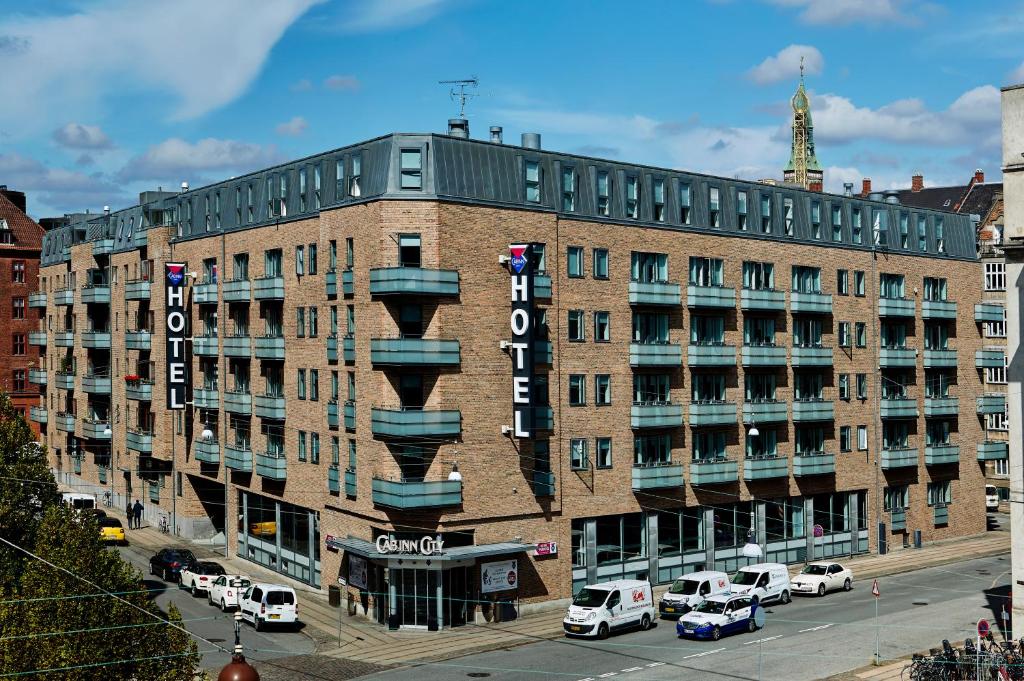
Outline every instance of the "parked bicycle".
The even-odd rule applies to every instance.
[[[931,655],[914,654],[910,663],[902,670],[901,678],[907,678],[911,681],[1024,681],[1024,636],[1017,642],[1010,641],[996,642],[990,633],[978,648],[972,639],[965,640],[962,651],[951,645],[948,640],[943,640],[941,650],[934,649]]]
[[[159,522],[159,529],[161,533],[168,534],[169,532],[169,525],[167,517],[162,515]]]

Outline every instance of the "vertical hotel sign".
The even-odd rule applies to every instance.
[[[510,248],[511,296],[511,316],[510,323],[512,334],[511,352],[513,371],[513,436],[520,438],[531,438],[533,429],[534,401],[533,391],[534,373],[534,311],[533,264],[531,244],[511,244]]]
[[[185,297],[184,284],[186,265],[182,263],[165,263],[166,342],[166,366],[167,410],[183,410],[185,406],[188,382],[191,372],[187,370],[185,347]]]

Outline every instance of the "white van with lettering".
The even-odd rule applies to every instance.
[[[715,571],[700,571],[683,575],[675,580],[659,602],[659,613],[662,618],[677,618],[695,608],[710,596],[729,593],[732,588],[727,573]]]
[[[645,631],[651,627],[655,614],[652,590],[649,582],[633,580],[621,580],[583,587],[576,595],[563,621],[565,636],[579,636],[606,639],[610,632],[630,628],[639,628]]]
[[[777,602],[785,605],[790,602],[792,589],[790,582],[789,573],[785,565],[777,563],[761,563],[740,568],[732,579],[731,593],[748,595],[756,602]]]

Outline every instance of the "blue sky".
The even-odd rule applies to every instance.
[[[980,166],[990,179],[999,179],[999,86],[1024,80],[1024,3],[997,0],[981,3],[904,0],[684,0],[646,3],[458,0],[182,0],[165,4],[124,0],[32,2],[0,0],[0,71],[6,100],[0,110],[0,182],[28,192],[33,216],[128,205],[139,190],[209,181],[393,131],[441,131],[457,109],[437,80],[478,76],[482,82],[468,108],[472,136],[485,137],[489,125],[503,125],[506,141],[517,141],[522,131],[541,132],[544,147],[752,179],[779,177],[788,156],[789,99],[796,85],[799,56],[805,57],[819,155],[829,190],[870,175],[876,187],[908,186],[912,172],[923,172],[927,186],[963,182]]]

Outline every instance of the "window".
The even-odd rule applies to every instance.
[[[865,271],[854,271],[854,295],[861,297],[865,296]]]
[[[946,323],[936,322],[925,322],[924,329],[925,350],[948,350],[948,329]]]
[[[866,323],[862,322],[855,322],[855,343],[857,348],[866,348]]]
[[[994,474],[998,476],[1008,476],[1008,459],[1003,459],[994,461]],[[1009,500],[1008,494],[1009,488],[1000,488],[1000,500]],[[1004,489],[1006,490],[1005,495],[1003,492]]]
[[[919,251],[927,251],[927,220],[925,216],[917,216],[917,225],[918,245]]]
[[[839,432],[840,452],[847,452],[851,451],[851,426],[841,426]]]
[[[606,311],[599,311],[594,313],[594,338],[595,342],[610,342],[610,313]]]
[[[575,374],[569,376],[569,402],[570,406],[582,406],[586,404],[586,376]]]
[[[868,442],[867,425],[859,425],[857,428],[858,450],[865,451],[868,449]]]
[[[317,210],[321,208],[321,168],[319,163],[314,166],[314,176],[313,197],[313,208]]]
[[[307,377],[305,369],[297,369],[297,395],[299,400],[305,400],[307,393]]]
[[[946,506],[952,502],[951,493],[951,486],[949,481],[942,481],[938,482],[929,482],[927,488],[927,502],[929,506]]]
[[[15,333],[12,337],[12,354],[18,356],[26,355],[26,334]]]
[[[842,242],[842,209],[841,205],[832,205],[831,209],[832,225],[832,240],[835,242]]]
[[[16,392],[21,392],[27,390],[26,370],[22,369],[17,369],[13,371],[13,390]]]
[[[792,288],[794,292],[804,293],[821,294],[821,268],[801,266],[792,266]]]
[[[606,216],[610,216],[610,184],[609,173],[606,171],[599,171],[597,175],[597,207],[599,215]]]
[[[309,369],[309,399],[312,401],[319,401],[319,369]]]
[[[345,175],[344,160],[339,158],[335,163],[335,197],[337,201],[343,198],[345,194]]]
[[[345,243],[346,249],[346,268],[351,270],[354,265],[354,239],[350,237],[346,239]]]
[[[633,403],[638,405],[647,404],[670,404],[670,377],[666,374],[633,374],[633,386],[634,392]]]
[[[906,250],[909,246],[909,215],[902,211],[899,216],[900,247]]]
[[[772,233],[771,201],[771,195],[763,192],[761,195],[761,233]]]
[[[349,192],[352,197],[357,197],[361,196],[361,163],[362,159],[361,154],[356,154],[352,156],[352,174],[349,180]]]
[[[286,171],[280,177],[280,214],[283,218],[287,216],[287,204],[289,188],[289,177]]]
[[[606,406],[611,404],[611,390],[610,383],[611,377],[607,374],[597,374],[595,377],[595,404],[601,406]]]
[[[838,328],[838,343],[839,347],[847,348],[851,346],[850,331],[850,322],[840,321]]]
[[[838,380],[838,388],[839,398],[842,400],[850,400],[849,375],[844,373],[839,375]]]
[[[860,207],[853,207],[852,212],[851,227],[852,243],[857,244],[862,243],[862,223],[861,219],[862,215]]]
[[[421,238],[419,234],[401,234],[399,237],[399,262],[401,267],[407,267],[418,268],[422,265],[421,256]]]
[[[299,171],[299,208],[300,212],[305,212],[307,204],[307,167],[302,167]]]
[[[570,278],[580,278],[584,276],[584,265],[583,248],[578,246],[569,246],[567,249],[567,273]]]
[[[609,279],[609,254],[607,249],[601,248],[595,248],[593,251],[593,270],[592,274],[595,279]]]
[[[242,225],[242,210],[241,187],[240,185],[235,187],[235,225]]]
[[[1002,321],[994,322],[986,322],[985,327],[985,333],[986,337],[999,338],[1006,338],[1006,313],[1004,307]]]
[[[15,283],[25,283],[25,270],[26,272],[25,261],[14,261],[12,265],[12,281]]]
[[[900,299],[904,298],[905,292],[905,280],[903,275],[898,274],[880,273],[880,282],[879,297],[885,299]]]
[[[742,231],[747,231],[748,227],[747,218],[748,220],[748,209],[747,204],[748,196],[746,191],[737,190],[736,196],[737,210],[737,228]]]
[[[570,462],[572,470],[586,470],[589,466],[587,440],[580,438],[574,438],[570,440]]]
[[[689,279],[689,283],[698,286],[723,286],[723,261],[719,259],[703,257],[690,257]]]
[[[935,219],[935,231],[936,249],[938,253],[945,253],[944,232],[944,218],[938,215]]]
[[[884,210],[876,210],[874,211],[873,234],[873,241],[875,245],[888,244],[888,212]]]
[[[296,307],[296,337],[301,338],[305,338],[305,329],[306,325],[305,308],[301,307]]]
[[[400,153],[400,160],[401,166],[400,171],[401,175],[400,188],[408,190],[418,190],[422,189],[422,151],[419,149],[402,149]]]
[[[25,319],[26,303],[26,299],[23,297],[15,297],[12,301],[12,318],[18,320]]]
[[[668,278],[667,254],[658,253],[631,252],[631,280],[644,283],[667,282]]]
[[[837,271],[837,295],[849,295],[849,270],[841,269]]]
[[[585,341],[584,320],[584,312],[581,310],[568,310],[568,339],[571,341]]]
[[[794,345],[798,347],[821,347],[822,339],[822,330],[821,319],[812,317],[802,316],[793,320],[793,335]]]
[[[984,291],[1006,291],[1005,262],[984,262]]]
[[[1008,426],[1007,415],[1004,411],[1003,413],[986,414],[986,429],[990,431],[1008,431]]]
[[[744,316],[744,323],[743,327],[744,335],[743,339],[744,345],[751,346],[775,346],[775,341],[774,337],[775,331],[775,317],[764,318]]]
[[[724,344],[724,332],[725,320],[724,316],[693,316],[691,319],[691,343],[697,345],[702,345],[707,346]]]
[[[634,436],[634,465],[643,467],[663,465],[671,463],[671,437],[667,434]]]
[[[538,161],[526,161],[525,166],[525,198],[527,202],[536,203],[541,203],[541,170]]]
[[[663,179],[655,179],[653,183],[653,216],[655,221],[660,222],[664,222],[665,218],[665,185]]]
[[[880,337],[881,347],[886,348],[904,348],[906,345],[906,326],[901,323],[887,322],[880,325]]]
[[[692,452],[693,460],[698,461],[709,461],[722,460],[726,458],[725,432],[699,432],[693,434],[692,443]]]
[[[626,181],[626,200],[625,205],[626,217],[635,218],[639,218],[639,179],[635,176],[627,176]]]
[[[310,338],[314,338],[318,336],[318,308],[314,306],[309,308],[308,309],[308,326],[309,330],[308,335]]]
[[[312,464],[320,464],[320,437],[319,433],[310,433],[310,460]]]
[[[754,459],[761,458],[773,458],[777,456],[777,432],[775,429],[761,426],[758,436],[753,436],[748,433],[746,436],[746,445],[745,449],[746,457]]]
[[[680,199],[680,222],[685,225],[691,224],[691,188],[689,183],[680,183],[679,187]]]
[[[814,239],[821,239],[821,201],[812,199],[810,209],[810,215],[812,235]]]
[[[575,211],[576,185],[576,177],[575,170],[570,167],[562,167],[562,211],[569,212]]]
[[[866,400],[868,396],[868,392],[867,375],[863,373],[858,373],[856,376],[857,394],[857,398],[861,400]]]
[[[612,468],[612,443],[611,438],[605,437],[600,437],[595,439],[595,445],[596,467],[602,469]]]
[[[765,262],[743,262],[743,288],[753,290],[774,290],[775,286],[774,277],[774,267],[773,263]]]
[[[940,302],[947,300],[947,279],[941,278],[925,277],[923,282],[924,286],[924,300]]]
[[[632,319],[632,338],[633,342],[648,344],[654,344],[669,343],[668,327],[669,323],[669,315],[665,313],[633,312]]]
[[[792,236],[794,229],[794,203],[792,198],[784,198],[783,203],[784,229],[786,236]]]
[[[300,245],[295,248],[295,263],[296,275],[301,276],[304,274],[304,260],[305,262],[304,253],[305,253],[304,246]]]
[[[694,374],[691,384],[691,397],[692,401],[700,403],[720,403],[726,400],[725,374]]]
[[[307,449],[306,445],[307,443],[306,432],[300,430],[297,437],[298,445],[298,451],[297,455],[298,461],[303,462],[307,461]]]
[[[799,371],[794,373],[794,398],[798,401],[815,401],[823,399],[824,378],[824,374],[820,372]]]
[[[939,419],[937,420],[928,420],[926,423],[926,445],[934,446],[949,445],[950,429],[950,421]]]
[[[709,187],[709,225],[714,228],[720,227],[720,190],[716,187]]]
[[[247,223],[252,224],[255,220],[254,192],[252,183],[248,183],[246,190],[247,212]]]

